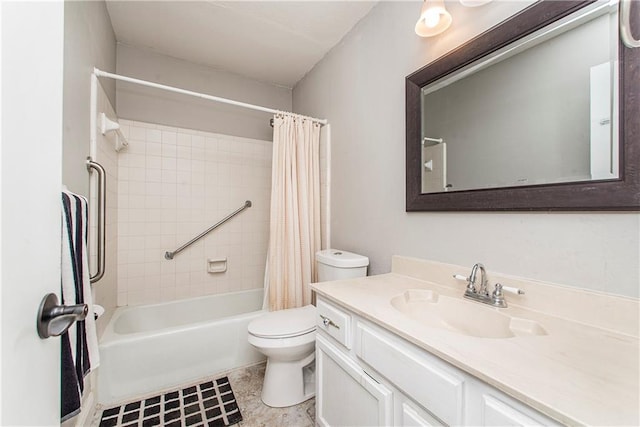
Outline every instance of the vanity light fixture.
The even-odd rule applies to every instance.
[[[415,27],[416,34],[422,37],[429,37],[437,35],[445,31],[452,24],[452,15],[445,9],[444,0],[424,0],[419,19]],[[466,7],[477,7],[489,3],[494,0],[459,0],[462,5]]]
[[[451,25],[452,19],[451,14],[445,9],[444,0],[424,0],[424,2],[420,13],[420,17],[415,26],[415,30],[416,34],[422,37],[429,37],[434,36],[443,32]]]

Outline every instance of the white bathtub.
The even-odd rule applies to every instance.
[[[249,322],[262,314],[263,290],[258,289],[219,295],[215,295],[152,305],[117,308],[103,335],[99,346],[101,362],[98,372],[98,402],[107,405],[139,395],[150,393],[228,370],[262,361],[264,357],[247,342],[247,327]]]

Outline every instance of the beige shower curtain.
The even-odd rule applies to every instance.
[[[320,172],[319,151],[320,125],[306,118],[287,113],[274,116],[274,136],[273,147],[269,250],[267,271],[269,294],[269,307],[271,311],[304,306],[311,303],[311,291],[308,284],[315,281],[316,270],[314,258],[321,245],[320,230]]]

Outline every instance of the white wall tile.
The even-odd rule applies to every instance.
[[[146,138],[146,129],[142,127],[134,126],[129,126],[129,134],[127,135],[130,140],[139,140],[144,141]]]
[[[192,135],[188,133],[185,133],[179,132],[176,137],[176,144],[179,146],[187,147],[191,147]]]
[[[127,196],[123,196],[123,200],[125,197],[128,204],[125,209],[129,210],[132,209],[141,209],[145,208],[145,201],[146,197],[142,194],[132,194]]]
[[[161,131],[157,129],[146,129],[146,141],[152,143],[159,143],[162,141],[161,136]]]
[[[139,168],[133,167],[128,169],[129,174],[128,177],[129,181],[145,182],[146,178],[146,172],[145,168]]]
[[[176,132],[168,128],[161,127],[162,131],[162,144],[173,145],[177,144],[176,143],[177,136]]]
[[[162,170],[176,170],[176,158],[174,157],[162,157],[161,166]]]
[[[129,159],[128,160],[128,166],[131,167],[137,167],[142,168],[146,167],[145,162],[145,155],[128,153],[125,158]]]
[[[149,169],[161,169],[162,167],[162,157],[158,155],[158,156],[152,155],[154,156],[148,155],[146,157],[146,168]]]
[[[205,147],[205,136],[201,135],[193,135],[191,139],[191,145],[193,149],[199,148],[200,149],[204,149]],[[215,144],[215,140],[213,140],[214,142]]]
[[[156,192],[155,191],[152,187],[147,189],[148,193],[145,197],[145,208],[148,209],[159,209],[163,208],[162,203],[162,196],[157,194],[152,194]]]
[[[176,171],[174,170],[162,170],[161,179],[162,183],[175,183],[177,182]]]
[[[190,146],[177,146],[176,148],[176,152],[175,156],[179,159],[191,159],[192,157],[192,150]]]
[[[129,139],[128,142],[127,150],[129,154],[140,154],[144,155],[145,153],[145,144],[144,140]]]
[[[142,182],[130,181],[129,184],[129,195],[137,196],[141,195],[145,195],[145,189],[146,185],[144,181]]]
[[[184,159],[180,158],[182,159],[177,159],[176,163],[176,167],[178,171],[185,171],[190,172],[191,170],[191,160],[189,159]]]
[[[162,157],[165,157],[176,158],[177,148],[174,144],[165,143],[163,143],[161,153],[162,153]]]
[[[271,142],[222,135],[137,122],[125,122],[130,135],[135,135],[135,149],[121,152],[118,159],[119,184],[117,188],[118,196],[118,304],[143,304],[262,287],[267,245],[271,170]],[[242,205],[248,198],[254,202],[253,207],[177,255],[173,260],[164,260],[164,252],[174,249]],[[206,258],[225,258],[229,259],[227,272],[220,274],[206,273]]]
[[[148,156],[161,156],[162,154],[162,145],[161,143],[157,143],[149,142],[147,140],[145,154]]]

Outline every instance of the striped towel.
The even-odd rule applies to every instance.
[[[62,305],[87,304],[89,313],[94,313],[93,308],[88,261],[87,240],[88,202],[85,198],[65,190],[62,193],[62,224],[61,269]],[[72,325],[67,332],[62,335],[61,420],[66,420],[80,413],[82,391],[84,390],[84,377],[92,370],[98,367],[99,363],[98,343],[94,315],[88,315],[83,321],[79,321]]]

